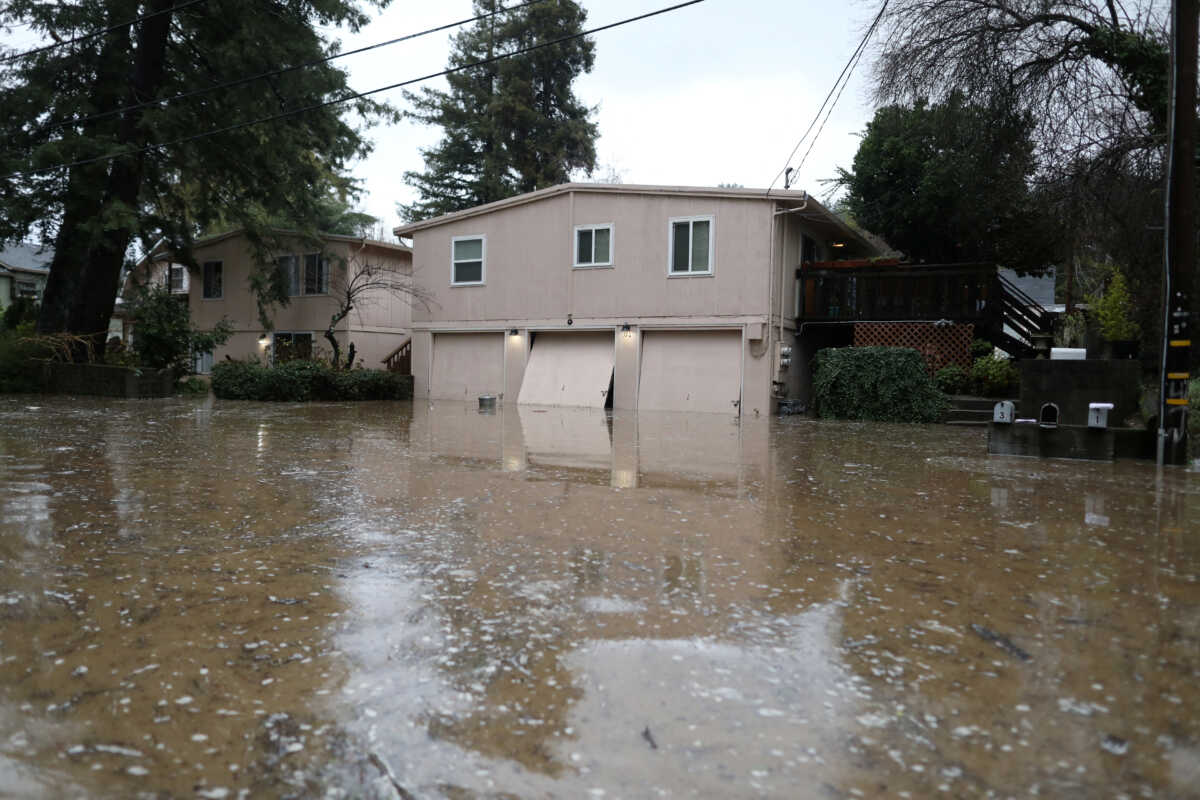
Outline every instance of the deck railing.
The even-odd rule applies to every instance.
[[[412,343],[411,338],[405,338],[405,340],[391,353],[382,361],[386,366],[387,371],[392,372],[397,372],[403,375],[411,375],[412,359]]]
[[[1001,276],[995,264],[909,265],[871,265],[839,266],[827,264],[803,264],[795,271],[799,286],[798,317],[801,322],[932,321],[970,322],[983,334],[1018,358],[1032,354],[1037,340],[1051,331],[1051,318],[1038,304]]]
[[[961,265],[861,267],[846,268],[805,265],[796,270],[800,285],[799,317],[804,321],[849,321],[942,320],[981,322],[998,313],[995,301],[999,296],[998,272],[994,264],[965,264]]]

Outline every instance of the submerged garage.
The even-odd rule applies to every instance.
[[[603,408],[609,403],[614,369],[614,336],[611,330],[595,332],[538,332],[534,334],[518,398],[519,404]]]
[[[430,398],[435,399],[471,400],[486,394],[498,395],[503,392],[504,366],[503,333],[435,333],[432,338],[432,365],[430,381]]]
[[[740,330],[728,331],[643,331],[638,407],[643,410],[714,412],[738,414],[741,400],[742,335]]]

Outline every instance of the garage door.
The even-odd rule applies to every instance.
[[[579,333],[538,333],[534,336],[518,399],[520,404],[604,408],[613,373],[614,357],[614,334],[610,331]]]
[[[472,399],[484,394],[499,395],[503,390],[503,333],[445,333],[433,335],[433,354],[430,384],[430,397],[434,399]]]
[[[688,332],[647,331],[642,335],[642,355],[638,405],[639,409],[739,413],[742,345],[740,331]]]

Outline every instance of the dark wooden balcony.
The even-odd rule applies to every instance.
[[[1035,343],[1035,338],[1050,331],[1050,318],[1038,304],[1001,276],[995,264],[910,265],[906,264],[840,264],[836,261],[802,264],[796,271],[799,287],[799,322],[946,321],[973,324],[981,334],[1016,356],[1029,355]]]

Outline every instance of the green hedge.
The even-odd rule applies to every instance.
[[[267,401],[309,401],[386,400],[410,399],[411,395],[411,379],[388,371],[360,369],[337,371],[322,363],[311,361],[291,361],[275,366],[266,366],[254,361],[226,361],[214,365],[211,374],[212,391],[218,398]]]
[[[816,356],[814,387],[818,415],[825,418],[922,423],[939,421],[947,406],[947,399],[929,375],[925,361],[917,351],[909,348],[879,347],[822,349]]]

